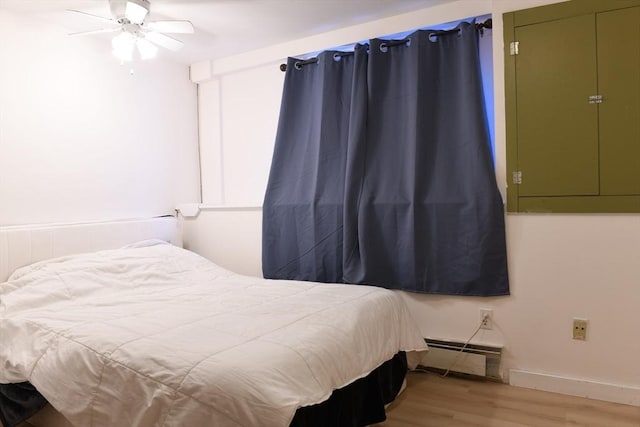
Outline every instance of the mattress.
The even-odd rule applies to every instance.
[[[297,409],[326,401],[333,391],[362,378],[400,351],[421,351],[427,348],[403,301],[395,293],[377,287],[268,280],[234,274],[189,251],[158,241],[146,241],[117,250],[102,251],[50,260],[19,269],[0,288],[0,364],[6,368],[0,374],[0,383],[31,382],[55,409],[76,426],[170,426],[193,425],[238,426],[289,426]]]

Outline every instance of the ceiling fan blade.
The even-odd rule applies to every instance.
[[[191,22],[186,20],[166,20],[162,21],[155,21],[144,23],[144,27],[154,31],[165,33],[175,33],[190,34],[194,33],[194,28]]]
[[[110,29],[99,29],[86,31],[71,33],[67,34],[70,36],[81,36],[94,34],[115,32],[121,30],[120,28],[112,28]]]
[[[149,4],[148,0],[127,0],[125,8],[125,16],[131,23],[136,24],[142,24],[149,11]]]
[[[89,17],[95,19],[99,20],[104,23],[108,23],[112,25],[120,25],[115,21],[111,19],[102,17],[102,16],[95,15],[80,11],[77,10],[67,9],[67,11]]]
[[[173,51],[177,51],[183,46],[183,42],[173,38],[161,33],[155,32],[145,32],[145,38],[155,44],[159,46]]]

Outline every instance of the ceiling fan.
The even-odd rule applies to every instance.
[[[178,50],[183,46],[183,42],[163,33],[176,33],[189,34],[194,32],[194,28],[191,22],[186,20],[171,20],[151,21],[147,20],[150,9],[150,0],[109,0],[112,19],[76,10],[68,11],[97,20],[109,26],[93,30],[71,33],[70,36],[81,36],[102,33],[118,33],[112,40],[113,54],[123,62],[132,60],[136,49],[143,60],[155,57],[158,51],[158,46],[174,51]]]

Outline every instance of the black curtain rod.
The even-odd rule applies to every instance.
[[[480,32],[481,36],[484,32],[484,29],[492,29],[492,17],[483,22],[475,24],[475,29]],[[318,62],[318,58],[314,57],[309,59],[295,62],[295,68],[300,69],[306,65]],[[384,43],[383,44],[385,48],[397,46],[405,44],[410,40],[408,39],[403,39],[401,40],[391,40]],[[439,36],[452,34],[460,32],[458,29],[452,29],[448,30],[435,31],[429,35],[430,37],[435,36]],[[333,57],[335,58],[354,54],[352,52],[336,52]],[[281,64],[279,68],[283,72],[287,71],[287,64]]]
[[[488,29],[492,29],[492,18],[488,18],[487,20],[481,23],[476,23],[476,30],[480,30],[482,32],[485,28]]]
[[[295,62],[294,65],[296,69],[300,69],[304,66],[310,64],[318,62],[318,57],[308,59]],[[340,57],[352,55],[355,53],[352,51],[339,51],[334,53],[334,59],[339,60]],[[280,70],[284,72],[287,68],[287,64],[280,64]]]

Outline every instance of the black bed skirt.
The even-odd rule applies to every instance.
[[[367,376],[356,381],[343,388],[334,391],[328,400],[319,404],[307,407],[299,408],[296,413],[290,427],[360,427],[382,422],[386,420],[385,405],[392,402],[400,391],[407,372],[407,361],[405,352],[399,352],[391,359],[381,365]]]
[[[407,360],[404,352],[399,352],[391,359],[381,365],[367,376],[356,381],[343,388],[334,391],[328,400],[319,404],[298,409],[289,427],[360,427],[386,420],[385,405],[393,401],[399,392],[407,372]],[[46,401],[38,391],[28,382],[18,384],[0,384],[0,421],[6,427],[14,427],[29,418],[46,405]]]
[[[14,384],[0,384],[0,423],[6,427],[13,427],[28,419],[45,406],[47,402],[41,394],[28,382]]]

